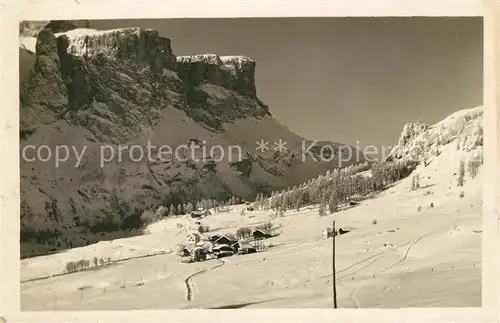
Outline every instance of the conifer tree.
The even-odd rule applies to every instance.
[[[187,213],[191,212],[195,210],[194,205],[192,202],[188,202],[184,204],[183,209],[184,207],[184,212]]]
[[[480,167],[480,162],[479,160],[471,159],[468,163],[468,172],[471,178],[475,178],[477,176],[479,165]]]
[[[287,210],[289,209],[291,205],[290,192],[287,192],[283,194],[282,204],[281,206],[283,210]]]
[[[325,202],[323,201],[321,201],[319,205],[318,213],[320,216],[324,216],[326,215],[326,211],[325,208],[326,210]]]
[[[284,196],[285,195],[283,191],[282,193],[280,193],[277,197],[277,205],[278,209],[282,210],[281,209],[283,208]]]
[[[259,201],[259,205],[261,209],[263,209],[266,203],[266,197],[263,195],[265,194],[261,194],[260,200]]]
[[[464,185],[465,175],[465,164],[463,158],[460,162],[458,176],[458,186],[462,186]]]
[[[300,211],[301,203],[301,196],[302,192],[300,190],[297,194],[297,195],[294,201],[293,202],[294,207],[297,212]]]
[[[336,192],[332,192],[330,195],[328,202],[328,206],[330,214],[331,214],[337,211],[338,205],[337,197],[336,196]]]

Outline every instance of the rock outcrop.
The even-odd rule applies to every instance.
[[[42,29],[47,29],[54,33],[64,32],[75,29],[80,28],[90,28],[90,20],[58,20],[56,21],[23,21],[20,23],[20,27],[19,31],[21,36],[30,37],[36,37]]]
[[[482,146],[483,140],[483,129],[482,125],[483,113],[483,107],[481,106],[475,108],[462,110],[456,112],[439,122],[433,125],[427,125],[420,122],[412,122],[405,124],[397,144],[391,151],[387,158],[390,161],[394,160],[409,159],[419,162],[427,163],[440,153],[442,147],[455,141],[458,150],[465,150],[470,151]]]
[[[175,56],[169,39],[161,36],[155,30],[136,28],[99,31],[86,28],[85,23],[51,22],[37,34],[34,64],[21,84],[20,127],[21,149],[24,156],[21,162],[21,238],[24,245],[50,246],[54,248],[72,247],[112,237],[140,227],[142,212],[163,205],[181,212],[185,203],[202,199],[226,200],[233,195],[250,198],[257,193],[300,183],[338,165],[338,158],[325,161],[304,160],[300,150],[304,140],[273,119],[267,106],[257,98],[255,82],[255,62],[243,56],[220,57],[216,55]],[[53,157],[45,161],[36,158],[36,150],[43,145],[50,148]],[[285,151],[274,151],[272,144],[282,139],[287,145]],[[267,151],[256,150],[256,141],[267,141]],[[223,156],[214,156],[223,149]],[[354,163],[348,160],[343,166]],[[32,252],[28,247],[23,253]]]
[[[205,83],[218,85],[236,92],[244,96],[252,98],[256,98],[255,74],[255,63],[251,58],[243,56],[218,56],[214,54],[203,54],[205,55],[183,56],[176,57],[178,65],[177,72],[186,85],[195,87]]]

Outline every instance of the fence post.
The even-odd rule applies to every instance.
[[[332,227],[333,231],[332,244],[332,266],[333,278],[332,276],[333,284],[333,306],[335,310],[337,307],[337,303],[336,284],[336,277],[335,258],[335,253],[336,255],[335,248],[335,242],[336,238],[335,231],[336,233],[335,225],[335,221],[333,221],[333,225]]]

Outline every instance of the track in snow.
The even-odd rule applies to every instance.
[[[189,276],[185,279],[186,289],[186,293],[187,291],[186,297],[187,301],[192,301],[194,294],[194,287],[192,283],[192,279],[196,276],[200,275],[200,274],[210,270],[216,269],[216,268],[220,267],[226,263],[222,260],[218,259],[216,260],[220,263],[208,269],[204,269],[193,274]]]

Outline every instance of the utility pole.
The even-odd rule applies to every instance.
[[[332,245],[332,269],[333,275],[332,279],[333,283],[333,306],[335,310],[337,307],[337,303],[336,284],[336,277],[335,258],[335,250],[336,230],[335,221],[333,221],[332,230],[333,230]]]

